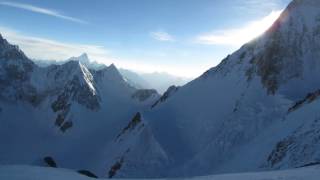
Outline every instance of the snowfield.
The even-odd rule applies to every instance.
[[[311,166],[309,167],[299,168],[295,169],[278,171],[260,172],[247,173],[229,174],[216,175],[206,176],[187,178],[172,178],[172,180],[178,179],[180,180],[184,179],[197,180],[319,180],[320,174],[320,166]],[[70,170],[64,169],[52,168],[29,166],[0,166],[0,179],[3,180],[89,180],[94,178],[87,177]],[[164,179],[153,179],[156,180],[166,180]]]

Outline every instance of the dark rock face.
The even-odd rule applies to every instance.
[[[293,133],[276,144],[269,156],[266,163],[265,167],[274,169],[288,167],[299,167],[314,163],[318,163],[320,158],[319,153],[315,150],[320,148],[320,118],[314,120],[310,123],[305,124],[296,129]]]
[[[114,164],[111,168],[108,173],[108,177],[111,178],[115,176],[117,172],[121,169],[122,166],[124,161],[122,157],[121,159]]]
[[[73,126],[73,122],[72,121],[68,121],[64,123],[60,128],[60,130],[63,132],[67,132],[65,131],[69,129]]]
[[[319,29],[319,21],[312,26],[309,26],[305,19],[313,20],[314,17],[308,15],[308,13],[301,12],[300,5],[303,6],[307,4],[311,5],[312,3],[316,7],[319,5],[317,1],[312,2],[296,0],[298,1],[292,1],[286,10],[282,13],[280,17],[264,35],[262,38],[259,38],[248,44],[253,47],[254,50],[250,61],[251,67],[247,69],[247,73],[248,79],[251,79],[252,74],[256,74],[261,78],[261,82],[267,90],[269,94],[275,94],[279,87],[292,79],[299,78],[304,75],[304,69],[307,65],[306,61],[312,62],[318,60],[319,54],[317,50],[320,46],[318,39],[320,38]],[[264,49],[260,51],[256,49]],[[261,46],[258,44],[264,44]]]
[[[66,122],[69,113],[72,105],[72,101],[78,102],[80,104],[94,111],[98,110],[100,107],[99,99],[98,96],[92,93],[88,86],[84,86],[80,84],[79,78],[75,76],[71,82],[67,83],[67,84],[63,90],[57,97],[57,98],[51,105],[53,112],[57,113],[56,119],[55,121],[55,125],[59,126],[62,132],[66,132],[66,130],[71,128],[73,126],[73,122],[70,120]]]
[[[67,109],[69,105],[68,102],[72,100],[75,101],[91,110],[98,110],[100,107],[99,101],[99,97],[91,92],[90,88],[87,86],[81,85],[79,78],[79,77],[75,76],[72,80],[71,82],[67,83],[63,90],[58,96],[57,100],[52,104],[52,108],[54,112],[56,112],[60,110]]]
[[[268,159],[268,163],[270,167],[274,167],[277,163],[281,162],[286,155],[289,149],[291,144],[293,143],[293,139],[291,138],[287,138],[289,139],[285,139],[279,142],[278,142],[276,146],[272,152],[269,156]]]
[[[57,167],[57,165],[53,158],[49,156],[48,156],[43,159],[46,164],[50,167],[58,168]]]
[[[132,130],[140,123],[141,123],[141,116],[140,112],[137,112],[136,114],[126,127],[125,127],[117,137],[117,139],[127,131]]]
[[[148,99],[154,95],[158,95],[157,91],[153,89],[139,89],[141,90],[137,90],[132,96],[132,98],[137,99],[142,102]]]
[[[35,87],[29,82],[31,74],[36,67],[32,61],[28,59],[25,55],[17,46],[11,45],[4,39],[1,38],[0,43],[0,98],[13,102],[19,100],[29,103],[33,105],[37,105],[40,99],[39,98],[38,93]]]
[[[76,172],[79,172],[77,173],[93,178],[98,178],[98,176],[97,176],[93,173],[87,170],[80,170]]]
[[[320,90],[318,90],[312,93],[307,94],[307,96],[303,99],[299,101],[296,102],[293,106],[288,109],[288,111],[289,113],[298,109],[302,106],[307,103],[310,103],[317,99],[320,95]]]

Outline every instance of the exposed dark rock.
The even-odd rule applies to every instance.
[[[303,99],[296,102],[293,106],[288,109],[288,111],[289,113],[296,110],[302,106],[303,104],[310,103],[312,102],[320,96],[320,90],[318,90],[312,93],[307,94],[307,96]]]
[[[121,168],[123,164],[124,160],[122,157],[121,159],[114,164],[111,168],[108,173],[109,177],[110,178],[114,177],[116,174]]]
[[[286,156],[288,149],[289,151],[289,146],[293,143],[293,139],[289,138],[287,138],[277,143],[276,147],[274,149],[271,153],[268,158],[268,163],[270,167],[275,167],[273,166],[280,162]]]
[[[313,163],[308,163],[298,167],[298,168],[305,167],[313,166],[318,165],[320,164],[320,162],[311,162]]]
[[[48,156],[43,159],[46,164],[50,167],[58,168],[57,167],[57,165],[53,158],[49,156]]]
[[[62,125],[60,129],[62,132],[66,132],[66,130],[70,129],[73,125],[72,121],[68,121],[66,122]]]
[[[134,129],[141,121],[141,116],[140,112],[137,112],[133,118],[129,123],[121,132],[117,137],[117,139],[127,131],[130,130]]]
[[[63,123],[65,119],[65,118],[62,114],[58,114],[57,119],[56,117],[55,125],[61,127],[61,126]]]
[[[77,172],[80,174],[93,178],[98,178],[98,176],[97,176],[93,173],[87,170],[78,170]]]
[[[60,111],[64,111],[68,109],[69,107],[70,109],[70,104],[68,104],[68,96],[67,98],[66,94],[62,94],[58,96],[57,100],[52,103],[51,107],[54,113],[55,112]]]

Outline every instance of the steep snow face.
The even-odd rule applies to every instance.
[[[258,135],[265,134],[274,135],[271,129],[286,117],[288,110],[294,102],[304,98],[308,93],[313,92],[320,87],[318,76],[320,72],[319,30],[320,4],[317,0],[296,1],[292,2],[270,29],[262,36],[245,45],[241,49],[225,58],[220,65],[211,69],[195,80],[182,87],[172,96],[145,114],[154,132],[156,138],[173,161],[170,175],[177,176],[202,175],[217,172],[233,171],[256,170],[262,167],[267,152],[260,148],[264,143],[253,143]],[[246,147],[257,149],[263,152],[251,161],[246,161],[240,156],[251,157],[246,151],[237,152]],[[233,167],[223,169],[219,167],[223,164],[227,167]],[[316,151],[316,147],[311,148]],[[300,121],[301,125],[305,122]]]
[[[319,9],[320,3],[317,1],[308,0],[302,1],[297,0],[292,2],[270,29],[266,32],[264,36],[249,44],[252,56],[250,60],[251,67],[247,71],[247,75],[250,80],[252,74],[258,74],[261,78],[263,85],[267,88],[270,93],[275,93],[275,91],[279,90],[291,98],[298,98],[304,95],[308,92],[315,90],[319,87],[319,82],[314,78],[320,71],[320,65],[318,59],[320,57],[320,53],[318,50],[320,47],[319,37],[320,39],[320,14]],[[298,84],[305,84],[302,87]],[[244,57],[249,54],[243,54]]]
[[[128,124],[117,136],[112,143],[110,148],[106,151],[106,157],[111,157],[109,163],[106,167],[109,167],[108,174],[108,178],[117,177],[130,177],[134,178],[143,177],[162,177],[164,173],[160,171],[168,163],[168,159],[166,154],[159,144],[154,138],[151,130],[147,122],[143,119],[142,115],[138,112],[132,119]]]

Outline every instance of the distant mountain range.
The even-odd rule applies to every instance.
[[[188,78],[187,78],[175,76],[164,72],[144,73],[139,73],[132,70],[120,68],[119,71],[120,73],[129,84],[136,88],[141,89],[155,89],[160,93],[164,93],[169,87],[173,85],[177,86],[181,86],[185,84],[192,79]],[[46,67],[52,65],[52,64],[59,65],[63,64],[69,61],[79,61],[83,64],[92,69],[94,69],[98,70],[106,66],[106,65],[90,60],[87,54],[85,53],[84,53],[78,57],[72,57],[64,61],[48,60],[33,60],[36,64],[42,67]]]

